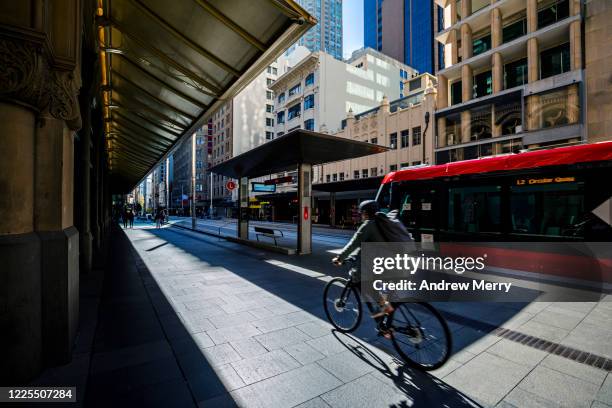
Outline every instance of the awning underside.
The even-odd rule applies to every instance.
[[[132,187],[158,162],[183,135],[190,135],[201,126],[219,102],[228,100],[264,69],[293,42],[315,23],[314,19],[291,0],[260,0],[238,1],[208,0],[98,0],[101,5],[97,21],[102,69],[102,94],[105,125],[111,172]]]

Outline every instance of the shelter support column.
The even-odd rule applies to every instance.
[[[249,226],[248,220],[249,216],[249,204],[248,177],[241,177],[239,181],[239,202],[238,223],[237,227],[238,238],[248,240],[249,236],[248,232]]]
[[[330,199],[329,218],[329,222],[330,226],[335,227],[336,223],[336,193],[334,192],[330,192]]]
[[[297,244],[298,253],[302,255],[309,254],[312,252],[312,241],[311,218],[312,214],[311,203],[312,199],[311,194],[312,170],[312,165],[308,164],[302,163],[298,165],[298,202],[299,204]]]

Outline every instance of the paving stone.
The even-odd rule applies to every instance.
[[[520,326],[516,329],[519,332],[553,342],[559,342],[565,338],[568,334],[569,330],[564,329],[556,327],[540,322],[534,321],[533,319]]]
[[[593,367],[555,355],[548,355],[541,363],[541,365],[552,369],[592,383],[599,386],[603,383],[608,373],[606,371]]]
[[[612,405],[612,374],[609,373],[601,387],[596,396],[596,400]]]
[[[310,400],[320,395],[341,385],[341,382],[318,365],[311,364],[256,383],[250,386],[244,387],[231,393],[231,394],[239,406],[247,406],[255,408],[281,408],[292,407]]]
[[[559,406],[551,401],[517,387],[510,392],[497,406],[500,408],[521,408],[525,407],[536,408],[559,408]]]
[[[206,348],[203,350],[203,354],[212,366],[218,366],[241,360],[242,360],[242,356],[236,352],[233,348],[229,343],[226,343]]]
[[[327,404],[324,400],[319,397],[318,397],[298,405],[293,408],[330,408],[329,404]]]
[[[333,329],[332,325],[326,322],[320,321],[313,321],[295,326],[300,330],[305,333],[312,338],[315,338],[330,334]]]
[[[305,365],[319,360],[325,358],[325,356],[304,342],[305,343],[300,343],[294,344],[284,347],[284,350],[289,354],[301,364]]]
[[[259,355],[267,353],[269,351],[260,343],[253,338],[243,340],[233,341],[230,343],[235,350],[245,359],[251,358]]]
[[[458,389],[481,402],[490,405],[494,405],[501,401],[505,395],[517,385],[529,371],[529,367],[523,366],[486,352],[484,352],[474,358],[445,377],[445,381],[450,385]]]
[[[568,309],[564,309],[551,306],[550,307],[536,314],[532,320],[556,327],[568,330],[572,330],[583,320],[585,313],[578,312]]]
[[[411,406],[415,403],[411,398],[397,391],[397,389],[386,384],[380,381],[372,375],[366,375],[354,381],[342,386],[322,395],[321,398],[331,406],[339,408],[356,408],[387,407],[406,407]]]
[[[236,326],[213,330],[208,331],[207,333],[216,344],[219,344],[245,339],[262,333],[258,329],[251,324],[243,324],[245,325]]]
[[[290,327],[288,328],[255,336],[254,339],[261,343],[266,349],[271,350],[277,349],[297,343],[303,342],[310,339],[310,337],[301,331],[294,327]]]
[[[275,350],[249,359],[245,359],[231,364],[238,374],[247,385],[294,369],[300,367],[299,363],[283,350]]]
[[[221,328],[234,326],[238,326],[243,324],[248,323],[256,319],[251,313],[246,311],[232,314],[225,314],[217,316],[213,316],[209,318],[216,328]]]
[[[357,343],[346,336],[343,337],[344,343],[339,341],[338,337],[334,336],[334,334],[330,334],[325,336],[320,337],[307,341],[306,344],[307,344],[324,355],[328,356],[343,352],[347,350],[347,346],[358,346]]]
[[[316,362],[317,363],[345,383],[349,382],[362,376],[376,369],[376,363],[368,361],[368,357],[367,355],[361,358],[349,350],[341,353],[330,356]]]
[[[612,328],[590,324],[583,321],[565,338],[561,342],[561,343],[572,347],[578,349],[597,354],[608,358],[612,358]]]
[[[540,363],[548,354],[547,352],[540,350],[506,339],[502,339],[498,342],[497,342],[487,349],[487,352],[501,357],[519,364],[531,367],[534,367]]]
[[[590,407],[591,403],[599,388],[599,386],[583,380],[551,369],[543,366],[538,366],[519,384],[519,388],[529,392],[550,401],[559,406],[576,408],[585,407]]]

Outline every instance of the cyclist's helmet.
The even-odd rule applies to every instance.
[[[365,212],[369,217],[373,217],[378,210],[379,210],[379,206],[377,202],[374,200],[367,200],[360,203],[359,208],[360,212]]]

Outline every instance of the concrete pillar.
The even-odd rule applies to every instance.
[[[334,192],[330,192],[330,205],[329,214],[330,218],[329,223],[331,227],[335,227],[336,223],[336,193]]]
[[[526,17],[527,23],[527,32],[530,33],[537,31],[537,6],[538,0],[527,0],[526,10],[527,18]]]
[[[445,147],[447,143],[446,128],[446,118],[440,116],[437,120],[437,147],[440,148]]]
[[[449,103],[448,100],[448,80],[446,76],[442,75],[438,75],[437,95],[436,104],[437,109],[447,108]]]
[[[501,92],[504,88],[504,73],[503,58],[501,54],[496,52],[492,56],[492,77],[493,93]]]
[[[91,159],[91,108],[87,97],[81,104],[81,109],[83,120],[83,127],[80,133],[81,143],[81,161],[80,165],[81,181],[81,204],[80,240],[79,244],[80,248],[80,257],[81,273],[90,271],[92,266],[93,252],[93,238],[91,230],[91,182],[90,178],[92,166]]]
[[[450,26],[454,25],[457,21],[457,7],[456,0],[449,0],[448,5],[450,9]]]
[[[473,56],[473,47],[472,32],[471,27],[467,24],[463,24],[461,27],[461,41],[462,57],[462,61],[465,61]]]
[[[66,127],[65,122],[48,114],[42,114],[39,120],[40,124],[36,130],[35,149],[36,160],[35,169],[35,188],[34,225],[41,239],[42,249],[41,253],[43,338],[44,361],[50,366],[70,362],[72,346],[76,333],[78,323],[79,303],[79,234],[74,225],[73,215],[74,195],[74,145],[73,141],[74,131]]]
[[[532,38],[527,41],[528,65],[528,82],[531,83],[539,80],[539,47],[537,38]]]
[[[297,190],[299,209],[298,217],[297,246],[298,254],[303,255],[310,254],[312,251],[312,239],[311,220],[312,214],[311,203],[312,197],[311,192],[312,170],[312,165],[303,163],[298,165],[298,192]]]
[[[450,35],[451,51],[451,65],[457,64],[459,61],[459,51],[458,42],[459,34],[457,30],[456,29],[451,31]]]
[[[473,71],[471,66],[467,65],[462,66],[462,102],[466,102],[472,99],[473,91]],[[461,112],[461,142],[465,143],[470,141],[471,133],[471,113],[468,109]]]
[[[34,211],[34,174],[35,156],[34,152],[36,119],[33,111],[16,103],[0,101],[0,184],[1,188],[0,199],[0,244],[0,257],[2,265],[0,276],[0,355],[0,384],[17,384],[35,376],[42,369],[42,327],[40,239],[34,231],[33,215]]]
[[[573,84],[567,88],[567,110],[568,122],[571,124],[579,122],[580,116],[580,106],[579,89],[577,84]]]
[[[469,16],[471,15],[472,7],[472,1],[470,0],[462,0],[461,9],[461,18],[464,19]]]
[[[239,200],[238,225],[238,238],[248,240],[249,236],[248,232],[249,224],[249,207],[249,186],[248,177],[241,177],[239,180],[238,192]]]
[[[582,61],[582,44],[581,21],[575,21],[570,24],[570,64],[571,70],[578,70],[582,69],[583,62]]]
[[[501,45],[503,40],[502,29],[502,19],[501,10],[498,8],[494,8],[491,12],[490,17],[491,15],[491,45],[493,49]]]

